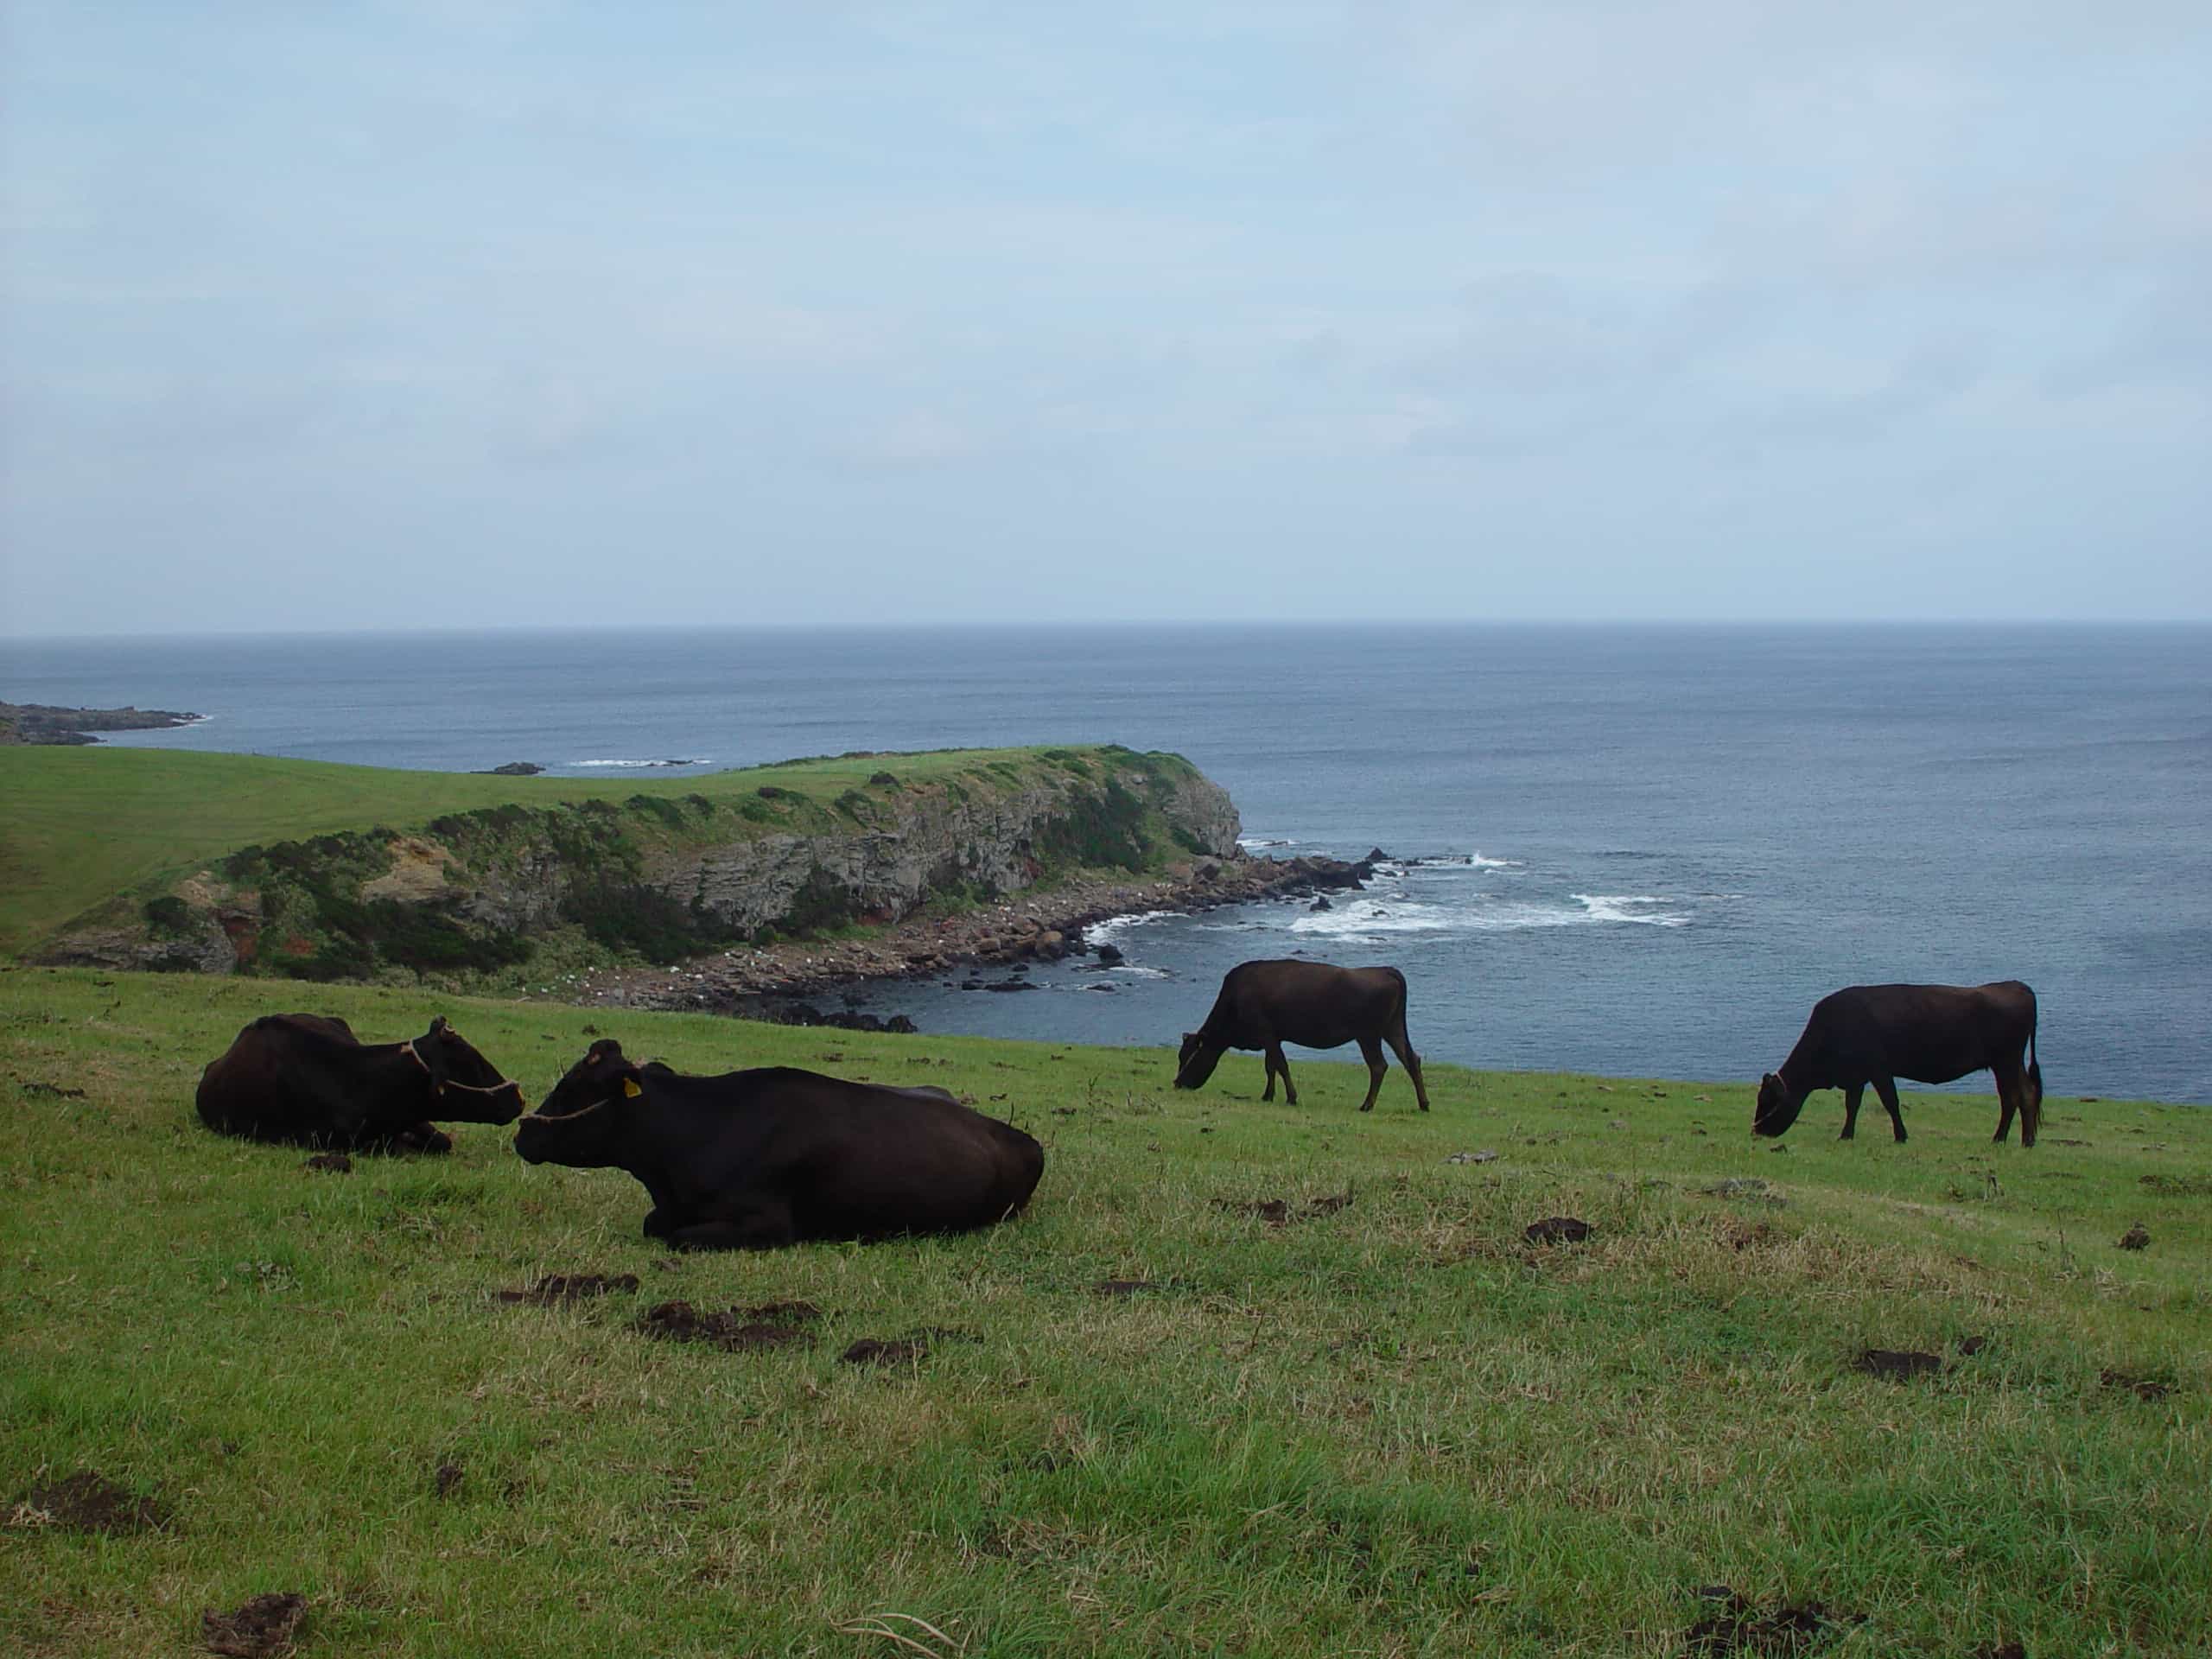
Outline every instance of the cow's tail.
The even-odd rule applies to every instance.
[[[2036,1052],[2036,1020],[2031,1012],[2027,1052],[2029,1063],[2024,1074],[2021,1109],[2023,1145],[2033,1145],[2038,1129],[2044,1092],[2043,1081]]]

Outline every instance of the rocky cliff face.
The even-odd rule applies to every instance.
[[[1162,871],[1204,857],[1234,858],[1240,823],[1228,795],[1180,758],[1109,747],[981,758],[950,775],[875,772],[867,789],[764,787],[535,809],[514,806],[455,815],[403,833],[382,830],[240,850],[135,907],[120,903],[51,944],[42,960],[170,970],[277,972],[309,979],[368,976],[387,968],[489,972],[518,965],[546,934],[572,928],[607,953],[670,960],[724,945],[855,923],[894,923],[931,900],[995,899],[1077,870]]]

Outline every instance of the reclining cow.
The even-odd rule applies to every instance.
[[[941,1089],[875,1086],[783,1066],[689,1077],[656,1062],[632,1064],[612,1039],[596,1042],[518,1128],[515,1149],[527,1162],[624,1169],[644,1184],[653,1205],[642,1231],[679,1249],[772,1249],[810,1239],[873,1240],[901,1234],[957,1231],[993,1224],[1023,1209],[1043,1173],[1044,1150],[1028,1134],[966,1108]]]
[[[1357,1041],[1371,1077],[1361,1111],[1372,1109],[1387,1070],[1382,1046],[1387,1042],[1412,1078],[1421,1111],[1429,1110],[1419,1056],[1410,1046],[1405,1020],[1407,986],[1402,972],[1388,966],[1351,969],[1294,959],[1249,961],[1232,969],[1224,978],[1212,1008],[1198,1032],[1183,1033],[1174,1084],[1178,1089],[1197,1090],[1208,1080],[1224,1052],[1230,1048],[1262,1051],[1267,1079],[1262,1101],[1273,1101],[1276,1075],[1281,1075],[1289,1105],[1298,1099],[1281,1046],[1285,1042],[1324,1050]]]
[[[1971,987],[1901,984],[1847,987],[1817,1001],[1799,1040],[1778,1071],[1763,1076],[1755,1106],[1754,1133],[1777,1137],[1795,1122],[1808,1094],[1834,1087],[1845,1092],[1846,1118],[1840,1138],[1853,1139],[1863,1089],[1871,1083],[1891,1119],[1896,1142],[1907,1140],[1894,1080],[1899,1077],[1927,1084],[1945,1084],[1986,1068],[1993,1072],[2001,1107],[1994,1141],[2006,1141],[2017,1109],[2024,1147],[2035,1145],[2044,1088],[2034,1047],[2038,1011],[2031,988],[2016,980]]]
[[[429,1121],[432,1117],[498,1125],[512,1122],[528,1105],[518,1085],[506,1078],[441,1017],[421,1037],[400,1043],[362,1044],[343,1019],[308,1014],[263,1016],[242,1029],[228,1051],[205,1068],[195,1096],[200,1116],[212,1129],[254,1140],[351,1150],[449,1151],[453,1141]]]

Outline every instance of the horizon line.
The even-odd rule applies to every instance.
[[[130,629],[110,632],[0,632],[0,645],[79,645],[150,641],[183,642],[317,639],[639,634],[739,634],[1002,632],[1044,629],[1089,632],[1151,631],[1171,632],[1298,631],[1606,630],[1891,629],[1904,631],[1970,628],[1988,631],[2133,629],[2177,630],[2212,626],[2212,614],[2201,616],[2024,617],[1993,619],[1984,616],[1881,617],[1649,617],[1267,618],[1198,620],[1147,618],[1049,618],[948,621],[618,622],[588,626],[563,623],[499,623],[465,626],[280,627],[193,630]]]

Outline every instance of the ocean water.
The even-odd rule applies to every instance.
[[[2039,1051],[2052,1093],[2212,1100],[2212,628],[1262,627],[421,635],[0,645],[0,696],[12,700],[186,708],[211,716],[199,727],[112,741],[461,771],[525,759],[620,787],[636,766],[676,758],[698,771],[850,749],[1104,741],[1185,753],[1236,797],[1249,842],[1264,851],[1395,855],[1390,874],[1321,913],[1294,901],[1117,925],[1125,968],[1039,967],[1034,993],[991,995],[926,983],[869,992],[862,1007],[911,1014],[928,1030],[1109,1043],[1166,1044],[1204,1016],[1222,972],[1246,957],[1282,955],[1399,965],[1411,982],[1410,1028],[1426,1057],[1480,1065],[1745,1081],[1780,1062],[1819,995],[1853,982],[2028,980],[2041,998]]]

